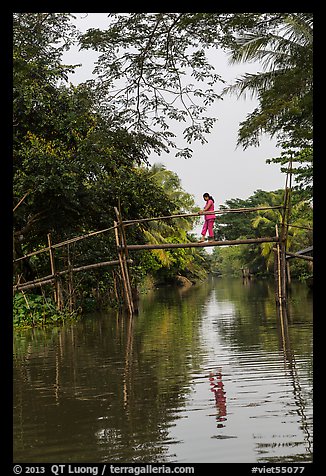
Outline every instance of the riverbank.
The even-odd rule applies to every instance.
[[[77,308],[76,310],[70,310],[66,308],[58,310],[54,300],[43,295],[23,292],[15,294],[13,300],[13,323],[14,329],[18,328],[39,327],[58,325],[62,325],[66,322],[75,322],[85,315],[92,311],[106,312],[106,310],[113,311],[120,309],[118,303],[109,306],[105,306],[101,309],[96,307],[96,302],[94,298],[94,308],[86,309]],[[220,279],[228,279],[228,277],[218,276],[212,273],[204,280],[193,282],[184,276],[179,275],[167,282],[156,282],[151,275],[146,276],[134,297],[138,307],[140,296],[155,292],[155,290],[163,288],[176,288],[185,291],[214,277]],[[250,280],[245,278],[246,283],[253,281],[269,281],[267,277],[258,279],[253,275]],[[301,283],[312,291],[312,278]],[[301,281],[293,280],[288,288],[290,294],[292,288]],[[240,276],[232,279],[240,280],[238,282],[244,282]]]

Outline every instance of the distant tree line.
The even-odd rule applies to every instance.
[[[211,265],[213,271],[222,274],[241,275],[241,269],[248,269],[251,274],[258,276],[272,276],[274,263],[273,243],[265,243],[258,245],[239,245],[235,247],[214,248]],[[282,222],[282,209],[271,209],[245,213],[228,213],[218,216],[215,225],[216,237],[230,240],[266,236],[275,236],[275,226]],[[290,223],[288,223],[286,249],[290,252],[297,252],[313,245],[313,210],[310,200],[302,196],[301,191],[292,191]],[[222,210],[238,208],[271,207],[283,205],[284,201],[284,190],[280,189],[272,192],[258,190],[247,199],[235,199],[227,200],[225,205],[221,206]],[[291,274],[293,278],[304,280],[312,276],[311,263],[299,259],[291,260]]]

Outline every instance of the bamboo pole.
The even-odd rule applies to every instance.
[[[287,280],[286,257],[286,250],[288,238],[288,230],[289,226],[287,224],[290,220],[291,191],[292,173],[292,162],[290,159],[289,163],[286,181],[284,197],[284,206],[282,215],[281,230],[280,250],[281,254],[281,273],[282,295],[282,299],[284,303],[284,310],[286,306]]]
[[[121,248],[117,251],[120,255],[123,269],[123,273],[124,283],[126,288],[126,292],[128,307],[131,315],[135,312],[132,293],[131,287],[129,271],[127,261],[128,252],[125,232],[124,227],[121,216],[121,214],[117,208],[118,207],[114,207],[115,212],[117,217],[117,221],[119,226],[118,230],[116,230],[120,232],[120,240]]]
[[[309,261],[313,261],[313,257],[311,256],[307,256],[296,253],[292,253],[287,251],[286,254],[286,259],[288,260],[292,258],[298,258],[303,259]]]
[[[281,275],[282,295],[281,297],[283,302],[283,307],[285,310],[286,304],[287,284],[286,263],[286,245],[285,240],[282,240],[280,244],[280,249],[281,257],[280,255],[281,261]]]
[[[49,232],[47,235],[48,242],[48,246],[50,258],[51,273],[54,277],[53,282],[54,280],[54,300],[56,304],[58,309],[59,309],[60,306],[58,288],[57,281],[55,277],[55,269],[53,252],[52,247],[51,239],[51,235]]]
[[[134,297],[131,285],[129,269],[128,264],[128,252],[127,245],[126,232],[125,227],[122,221],[122,217],[120,203],[120,199],[119,201],[119,209],[118,211],[119,215],[118,217],[120,222],[121,240],[122,244],[124,248],[123,255],[123,262],[127,279],[128,293],[129,295],[133,314],[136,310],[136,302],[134,299]],[[117,210],[116,208],[116,212],[117,214]]]
[[[28,289],[32,289],[32,288],[48,284],[52,284],[53,286],[54,278],[52,278],[50,279],[44,280],[33,283],[29,282],[23,285],[17,285],[13,287],[13,291],[14,293],[20,291],[22,292]]]
[[[313,231],[313,227],[307,227],[296,225],[286,222],[285,221],[285,225],[288,227],[302,229],[310,231]]]
[[[274,293],[276,306],[278,307],[279,303],[279,294],[278,275],[278,251],[277,247],[273,247],[274,255],[274,278],[275,284]]]
[[[111,266],[120,264],[118,260],[114,260],[112,261],[100,262],[98,263],[87,265],[82,266],[77,268],[73,268],[72,271],[75,272],[83,271],[91,269],[98,268],[106,266]],[[65,271],[58,273],[60,274],[62,273],[63,274],[68,272],[68,270],[65,270]],[[128,260],[128,262],[132,263],[133,262],[132,260]]]
[[[213,241],[201,242],[179,243],[146,244],[140,245],[127,245],[127,248],[129,251],[134,250],[140,250],[161,249],[184,248],[198,247],[223,246],[245,244],[252,244],[270,242],[278,242],[280,238],[274,237],[263,237],[261,238],[242,239],[236,240]]]
[[[283,321],[286,317],[286,278],[285,255],[285,247],[284,240],[282,243],[281,237],[279,237],[278,227],[276,223],[275,227],[276,229],[276,234],[279,238],[279,240],[276,247],[275,256],[277,264],[276,265],[276,302],[281,322],[282,330],[283,333]]]
[[[14,290],[18,289],[23,288],[28,285],[43,283],[43,281],[53,281],[55,277],[54,273],[41,278],[37,278],[37,279],[22,283],[18,283],[15,285],[13,287]]]
[[[281,274],[280,269],[281,271],[280,262],[280,244],[278,239],[278,241],[276,247],[276,252],[277,272],[277,297],[278,305],[281,306]],[[276,223],[275,227],[276,231],[276,236],[279,238],[278,227]]]
[[[72,266],[70,258],[70,247],[68,243],[67,248],[67,257],[68,263],[67,261],[68,269],[68,299],[69,309],[71,313],[74,308],[74,294],[73,281],[73,277]]]
[[[20,261],[29,257],[34,256],[41,253],[49,251],[49,247],[46,247],[39,250],[32,252],[20,257],[13,260],[14,263]]]
[[[121,237],[124,248],[124,266],[126,270],[126,274],[128,278],[127,282],[128,286],[128,290],[130,298],[132,305],[132,309],[134,313],[138,310],[137,295],[137,289],[135,288],[133,293],[133,290],[131,286],[130,276],[128,264],[129,263],[128,256],[127,240],[126,231],[125,227],[122,221],[122,216],[120,206],[120,200],[119,203],[119,213],[120,223]]]
[[[28,195],[30,192],[28,191],[17,204],[13,209],[13,212],[15,212],[15,211],[19,206],[25,199]]]
[[[275,280],[276,282],[275,293],[277,309],[280,317],[281,323],[281,329],[283,330],[283,313],[282,304],[283,306],[282,297],[282,292],[281,275],[280,252],[280,241],[278,241],[277,244],[275,253],[274,258],[275,256]],[[279,237],[278,228],[277,223],[275,226],[276,232],[276,236]],[[283,339],[283,331],[282,332],[282,341]]]
[[[280,236],[280,240],[277,245],[278,251],[277,249],[278,261],[278,308],[277,306],[279,316],[281,323],[282,336],[282,340],[284,340],[284,322],[287,318],[286,292],[286,271],[285,248],[285,241]],[[278,236],[278,229],[276,224],[276,230]]]
[[[121,232],[119,237],[119,231],[117,230],[121,229],[117,226],[118,224],[115,220],[114,225],[115,223],[115,235],[118,253],[118,257],[120,266],[122,280],[123,282],[123,286],[125,297],[125,301],[130,314],[131,316],[133,313],[133,309],[131,296],[129,293],[129,288],[128,288],[126,272],[123,261],[123,251],[121,251],[125,248],[121,245]],[[118,212],[118,216],[119,218],[119,214]]]

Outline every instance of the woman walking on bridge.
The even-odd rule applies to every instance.
[[[216,217],[215,213],[211,213],[209,214],[205,214],[205,219],[203,227],[201,233],[202,236],[199,242],[204,242],[205,240],[205,236],[208,230],[208,240],[210,241],[214,240],[214,231],[213,229],[214,225],[214,221]],[[206,212],[213,212],[214,210],[214,200],[212,196],[208,193],[204,193],[203,195],[204,201],[205,199],[206,204],[203,210],[198,213],[203,214]]]

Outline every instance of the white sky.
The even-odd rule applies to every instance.
[[[244,98],[239,99],[235,96],[224,96],[223,101],[218,101],[209,108],[209,114],[218,118],[210,134],[206,136],[208,143],[204,145],[196,142],[191,144],[190,148],[194,151],[191,159],[185,159],[174,156],[175,152],[158,156],[153,153],[149,159],[151,164],[158,162],[163,163],[168,169],[177,173],[181,180],[182,188],[187,192],[193,195],[198,206],[203,206],[203,193],[208,192],[214,197],[216,209],[227,200],[235,198],[246,199],[259,189],[269,191],[284,187],[285,181],[285,175],[281,174],[279,165],[273,164],[266,164],[265,159],[280,155],[280,150],[276,148],[275,141],[266,138],[262,139],[260,147],[250,147],[245,151],[236,147],[239,124],[253,111],[257,104],[255,100]],[[95,61],[98,57],[97,53],[89,50],[80,52],[75,48],[64,54],[63,59],[64,64],[82,64],[75,73],[69,76],[69,81],[75,84],[91,79]],[[228,84],[233,82],[238,77],[247,72],[255,72],[261,69],[260,65],[255,64],[229,65],[227,56],[224,52],[214,50],[212,57],[216,65],[216,71]],[[89,28],[96,28],[105,29],[109,23],[106,13],[76,13],[76,26],[81,31],[85,31]],[[182,129],[180,126],[180,143],[183,143],[182,136]],[[217,93],[225,86],[221,84]]]

